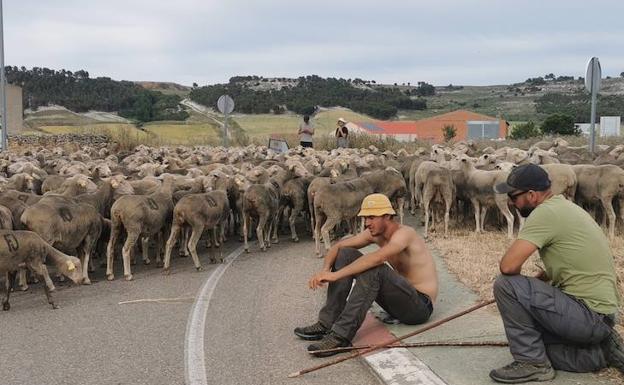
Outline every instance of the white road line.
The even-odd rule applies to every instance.
[[[240,246],[226,257],[224,263],[218,266],[209,276],[200,290],[192,307],[187,324],[185,340],[185,381],[187,385],[207,385],[207,375],[205,366],[204,335],[206,317],[211,298],[215,288],[219,280],[225,271],[232,263],[244,250],[244,246]]]
[[[364,359],[386,385],[446,385],[446,383],[439,377],[425,364],[405,348],[397,348],[386,350],[372,355],[366,356]]]

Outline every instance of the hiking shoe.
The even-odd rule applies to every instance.
[[[601,347],[608,365],[617,369],[624,374],[624,343],[618,332],[615,329],[611,328],[611,332],[601,343]]]
[[[502,383],[520,383],[532,381],[548,381],[554,379],[556,374],[549,361],[538,365],[525,362],[515,361],[510,364],[500,368],[491,371],[489,375],[494,381]]]
[[[312,341],[321,340],[328,332],[329,334],[329,329],[324,326],[319,322],[315,322],[317,323],[308,326],[302,327],[298,327],[294,329],[294,334],[301,338],[305,340]]]
[[[340,336],[334,332],[330,332],[326,335],[325,335],[321,341],[317,343],[309,345],[307,348],[308,352],[317,357],[326,357],[334,355],[341,352],[323,352],[315,353],[315,351],[318,351],[343,347],[348,347],[352,346],[350,341]]]

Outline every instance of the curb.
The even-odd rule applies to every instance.
[[[448,385],[423,362],[416,356],[406,348],[393,348],[370,353],[362,358],[363,360],[375,374],[382,383],[389,385]],[[393,339],[394,337],[385,325],[376,318],[369,312],[354,341],[356,345],[377,344]]]

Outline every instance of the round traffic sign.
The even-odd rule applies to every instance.
[[[600,90],[601,82],[601,68],[600,63],[597,57],[593,57],[589,60],[586,71],[585,84],[586,89],[590,92],[595,91],[593,92],[597,92]]]
[[[233,110],[235,105],[233,99],[228,95],[223,95],[221,96],[220,96],[217,102],[217,106],[219,111],[224,114],[230,114]]]

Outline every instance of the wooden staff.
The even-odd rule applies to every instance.
[[[381,348],[405,348],[428,347],[469,347],[482,346],[503,347],[508,346],[508,342],[494,341],[472,342],[464,342],[460,341],[456,342],[423,342],[400,344],[385,345]],[[362,345],[358,346],[341,347],[330,349],[312,351],[308,352],[312,355],[320,353],[341,352],[345,352],[364,349],[372,347],[376,345]]]
[[[349,360],[353,358],[358,357],[376,350],[383,348],[388,345],[392,345],[400,341],[424,332],[441,325],[447,322],[486,306],[495,302],[496,300],[492,299],[473,306],[465,310],[430,324],[415,331],[382,343],[355,352],[349,355],[341,357],[325,363],[289,374],[287,378],[293,378],[327,367],[332,366],[341,362]]]

